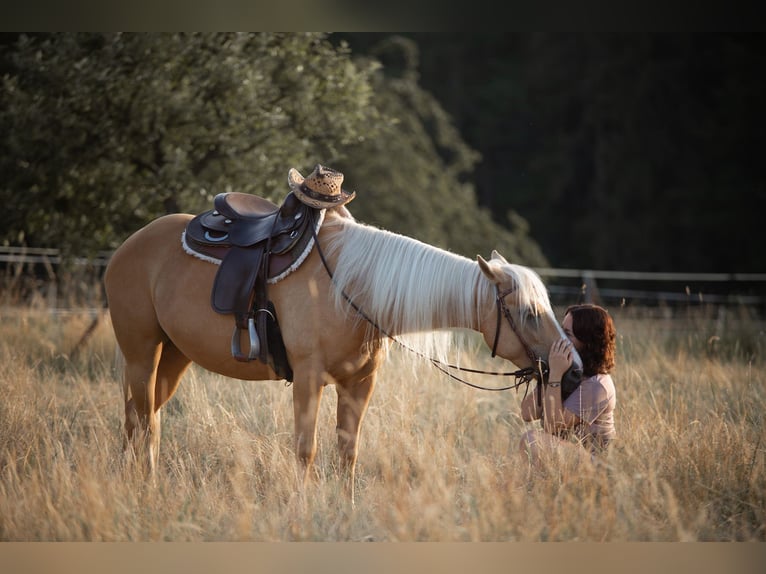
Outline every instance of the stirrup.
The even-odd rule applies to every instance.
[[[240,331],[244,330],[235,325],[232,337],[231,346],[231,353],[236,360],[243,362],[248,362],[257,359],[260,352],[260,342],[256,330],[254,317],[250,317],[248,320],[249,350],[247,355],[243,354],[241,348],[240,335]]]

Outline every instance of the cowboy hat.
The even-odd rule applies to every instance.
[[[312,172],[305,179],[294,167],[288,171],[288,183],[292,191],[301,202],[315,208],[331,208],[338,207],[352,200],[356,196],[355,192],[347,192],[341,188],[344,177],[342,173],[327,167],[317,164]]]

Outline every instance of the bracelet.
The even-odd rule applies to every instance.
[[[547,386],[554,388],[556,388],[560,386],[562,384],[559,382],[549,382],[548,381]]]

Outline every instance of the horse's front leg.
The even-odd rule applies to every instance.
[[[316,431],[319,406],[324,386],[311,377],[308,381],[296,381],[293,386],[293,401],[295,434],[296,454],[304,469],[304,485],[308,477],[317,451]]]
[[[372,373],[363,379],[337,386],[338,397],[337,412],[337,426],[338,446],[341,465],[346,472],[347,488],[352,505],[354,504],[355,477],[355,469],[358,453],[361,425],[374,389],[376,374]]]

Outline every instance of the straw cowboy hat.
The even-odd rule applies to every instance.
[[[288,183],[292,191],[300,201],[312,207],[320,209],[338,207],[352,200],[356,196],[355,192],[347,192],[341,188],[344,177],[342,173],[327,167],[317,164],[312,172],[305,178],[294,168],[290,169],[288,175]]]

